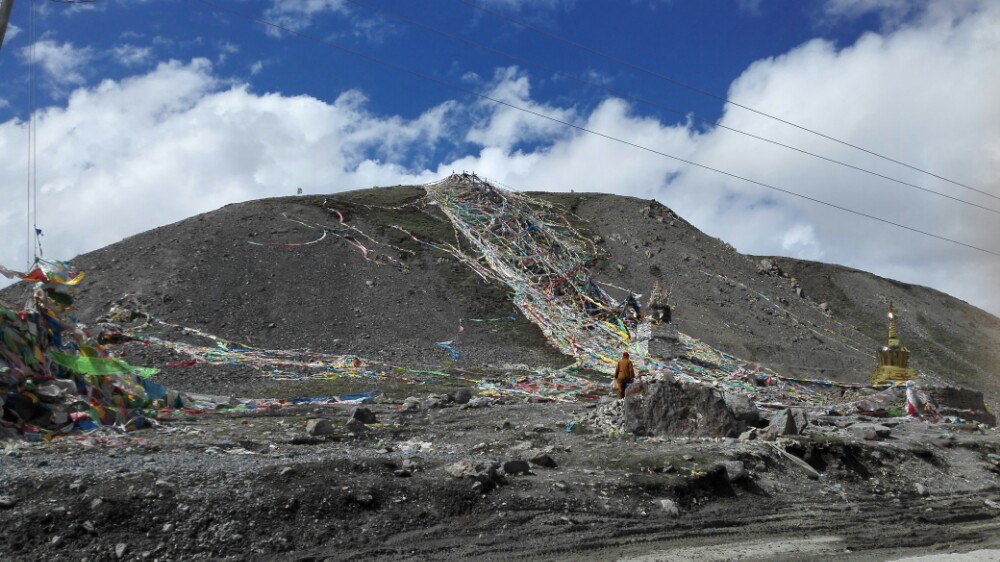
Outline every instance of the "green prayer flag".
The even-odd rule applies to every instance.
[[[134,366],[115,358],[99,357],[88,357],[71,354],[56,350],[49,350],[49,355],[55,363],[75,373],[89,375],[113,375],[134,374],[140,377],[147,378],[159,372],[156,368]]]

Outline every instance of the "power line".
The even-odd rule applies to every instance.
[[[27,266],[30,270],[32,263],[31,255],[32,251],[31,234],[32,227],[31,214],[33,170],[33,149],[35,106],[35,54],[36,50],[35,41],[35,29],[34,0],[29,0],[28,5],[29,14],[28,35],[29,46],[28,51],[28,59],[29,74],[27,103],[28,101],[27,146],[27,157],[26,220],[25,225],[26,245],[25,249]]]
[[[352,4],[375,13],[380,14],[453,40],[463,42],[489,52],[495,53],[520,63],[597,88],[614,95],[652,106],[665,111],[684,116],[690,115],[690,112],[662,105],[654,101],[612,88],[581,76],[555,69],[513,53],[492,47],[470,38],[456,34],[357,0],[345,0]],[[798,152],[812,157],[932,194],[1000,215],[1000,210],[952,196],[932,189],[889,176],[832,158],[716,122],[694,116],[696,120],[702,123]]]
[[[736,102],[726,97],[686,83],[658,72],[639,65],[530,24],[499,11],[489,8],[468,0],[456,0],[474,9],[494,16],[515,25],[536,33],[541,34],[584,51],[648,75],[676,86],[768,118],[837,143],[894,163],[980,194],[1000,200],[999,196],[951,179],[874,151],[796,123]]]
[[[380,58],[346,47],[334,42],[300,31],[292,29],[267,19],[230,8],[208,0],[197,0],[211,8],[274,28],[283,32],[316,42],[324,46],[353,55],[368,61],[439,85],[450,89],[474,96],[587,133],[700,168],[711,171],[769,189],[804,199],[859,216],[881,222],[930,237],[1000,257],[1000,252],[994,251],[901,224],[879,217],[795,192],[673,155],[578,125],[480,93]]]

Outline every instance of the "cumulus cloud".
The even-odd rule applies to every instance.
[[[88,47],[81,48],[74,46],[71,42],[59,43],[50,39],[43,39],[21,49],[21,54],[25,61],[38,63],[53,85],[58,87],[79,85],[85,82],[83,71],[87,62],[93,58],[93,50]]]
[[[148,63],[152,57],[152,49],[149,47],[142,47],[129,44],[117,45],[111,49],[111,55],[118,63],[127,66],[136,66]]]
[[[409,173],[398,157],[416,145],[431,150],[440,136],[449,105],[438,106],[411,120],[371,115],[365,108],[365,99],[359,92],[348,91],[329,104],[307,96],[287,97],[276,94],[253,95],[245,86],[225,87],[205,58],[186,64],[166,62],[148,73],[118,82],[107,80],[95,87],[74,90],[65,107],[50,107],[38,115],[39,161],[39,222],[46,230],[46,247],[61,258],[94,249],[156,225],[164,224],[232,202],[295,192],[296,187],[318,192],[431,179],[431,174]],[[0,249],[0,262],[10,266],[24,261],[24,208],[5,204],[0,212],[0,237],[11,242]],[[0,194],[6,201],[23,201],[25,159],[9,150],[11,157],[0,163]],[[26,124],[11,120],[0,125],[0,147],[25,146]]]
[[[473,170],[518,188],[612,192],[662,200],[700,228],[746,252],[828,260],[944,290],[998,314],[1000,302],[992,280],[1000,277],[1000,260],[774,192],[480,100],[450,100],[411,118],[372,113],[363,92],[349,90],[330,100],[256,92],[218,74],[208,61],[170,62],[135,77],[75,90],[65,104],[39,113],[40,215],[50,253],[66,258],[137,232],[237,201],[293,193],[298,186],[312,193],[435,180],[455,170]],[[868,34],[844,49],[823,41],[811,41],[783,55],[755,62],[731,85],[730,98],[996,193],[1000,193],[1000,79],[993,70],[1000,48],[1000,5],[983,3],[982,8],[957,15],[952,9],[879,34]],[[486,82],[472,75],[493,97],[612,136],[926,230],[997,250],[1000,230],[996,216],[716,129],[704,130],[689,123],[664,124],[621,99],[609,98],[587,109],[534,99],[529,76],[516,68],[501,68]],[[995,201],[730,107],[721,122],[985,204]],[[24,160],[25,124],[14,120],[0,124],[0,149],[14,157],[0,162],[0,193],[6,200],[23,201]],[[18,242],[0,248],[0,263],[13,266],[25,258],[23,210],[11,205],[0,208],[0,237]]]
[[[6,30],[4,38],[4,43],[12,40],[16,37],[21,33],[22,29],[16,25],[12,24],[8,24],[7,30]]]
[[[317,15],[329,12],[338,13],[347,13],[344,0],[273,0],[271,6],[263,13],[266,18],[294,31],[299,31],[308,27]],[[280,35],[280,31],[273,28],[268,27],[267,32],[272,35]]]
[[[779,57],[756,61],[732,85],[728,96],[742,103],[825,132],[999,195],[1000,147],[1000,78],[994,70],[1000,53],[1000,7],[991,2],[974,11],[932,10],[918,23],[904,26],[888,34],[865,34],[855,44],[842,49],[815,39]],[[720,181],[700,172],[688,172],[672,185],[678,210],[745,251],[761,253],[782,252],[775,239],[791,231],[795,222],[811,225],[825,259],[944,289],[996,312],[1000,310],[1000,296],[990,284],[980,281],[1000,275],[1000,259],[854,217],[811,203],[773,197],[788,216],[771,222],[755,221],[755,213],[744,214],[739,222],[733,214],[707,210],[702,201],[731,196],[746,206],[766,195],[758,188],[733,180]],[[769,145],[755,144],[718,129],[701,142],[692,159],[740,172],[746,176],[992,250],[1000,251],[1000,221],[996,215],[823,163]],[[897,178],[999,209],[998,201],[800,132],[740,109],[729,108],[721,121],[727,126],[747,130],[864,166]],[[794,255],[810,256],[808,252],[790,251]]]

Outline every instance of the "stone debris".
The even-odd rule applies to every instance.
[[[444,394],[428,394],[423,400],[420,407],[424,410],[438,409],[446,407],[449,404],[450,400],[448,396]]]
[[[365,425],[377,423],[377,417],[369,408],[357,406],[359,407],[353,407],[349,415],[349,420],[355,420]]]
[[[457,478],[473,477],[476,473],[475,465],[469,459],[463,459],[452,464],[446,467],[445,470],[450,476]]]
[[[788,408],[778,411],[771,416],[770,421],[770,427],[775,428],[777,435],[799,435],[805,433],[808,426],[808,418],[804,410],[799,408]]]
[[[489,398],[485,397],[476,397],[471,399],[466,403],[461,405],[460,409],[480,408],[487,407],[493,405]]]
[[[519,475],[530,474],[530,466],[527,460],[509,460],[503,463],[503,470],[506,474],[515,475]]]
[[[849,429],[854,435],[865,440],[883,440],[891,435],[892,430],[884,425],[872,423],[858,423],[853,425]]]
[[[320,436],[329,435],[334,433],[334,427],[330,420],[323,418],[312,418],[307,421],[306,428],[307,433],[312,436]]]
[[[619,433],[623,431],[624,427],[624,402],[619,400],[611,399],[607,399],[598,403],[596,407],[587,414],[581,422],[574,425],[569,431],[579,431],[581,425],[596,430],[601,433]]]
[[[741,461],[733,460],[731,461],[723,461],[719,463],[726,471],[727,478],[731,482],[737,481],[747,476],[747,471],[743,462]]]
[[[558,464],[550,455],[544,452],[537,452],[529,458],[530,463],[545,468],[557,468]]]
[[[359,420],[354,418],[350,418],[345,424],[344,428],[353,433],[362,433],[367,430],[367,426]]]
[[[679,516],[680,512],[678,506],[673,500],[669,499],[661,499],[658,503],[663,513],[668,517],[674,518]]]

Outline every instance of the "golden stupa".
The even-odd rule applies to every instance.
[[[916,372],[908,366],[909,351],[901,343],[898,336],[895,317],[895,311],[890,301],[888,313],[889,323],[888,343],[877,351],[877,367],[872,373],[871,380],[873,385],[881,385],[893,382],[904,382],[916,377]]]

